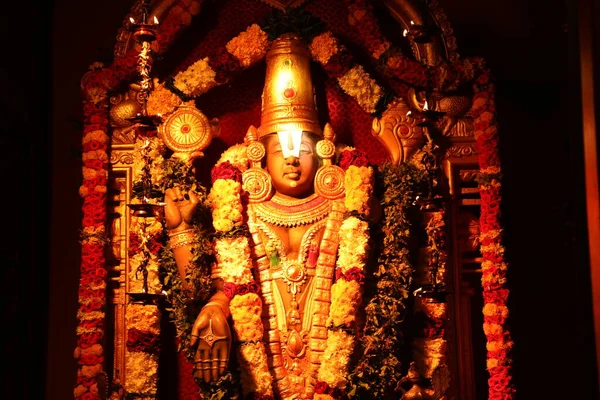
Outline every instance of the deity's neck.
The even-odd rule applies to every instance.
[[[276,193],[269,201],[261,203],[255,205],[255,211],[258,218],[264,222],[272,225],[289,228],[307,225],[310,225],[321,220],[326,217],[331,208],[331,202],[328,200],[315,194],[309,196],[301,199],[294,198]]]

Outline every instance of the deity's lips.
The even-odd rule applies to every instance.
[[[286,172],[285,171],[284,176],[290,179],[297,180],[300,178],[300,173],[296,171],[289,171],[291,172]]]

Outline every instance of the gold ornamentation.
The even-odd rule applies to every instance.
[[[187,229],[185,230],[173,233],[169,233],[169,242],[171,249],[174,249],[195,243],[195,229]]]
[[[315,102],[314,90],[311,77],[310,54],[306,46],[296,34],[285,34],[275,40],[266,56],[267,66],[265,84],[262,97],[263,101],[261,117],[261,124],[258,129],[259,139],[274,132],[289,131],[307,131],[320,136],[322,131],[318,121],[318,115]]]
[[[324,198],[332,200],[342,198],[344,195],[344,183],[345,173],[339,166],[327,165],[318,170],[315,176],[315,192]]]
[[[334,156],[335,152],[335,146],[333,142],[329,140],[322,140],[317,143],[316,148],[317,155],[321,158],[325,158],[329,159]]]
[[[325,198],[316,196],[307,202],[303,202],[294,206],[278,204],[277,201],[272,201],[256,204],[255,211],[259,219],[273,225],[285,227],[293,227],[311,224],[321,220],[327,216],[331,209],[331,203]]]
[[[257,203],[266,201],[272,194],[272,185],[271,176],[265,171],[259,168],[250,168],[242,174],[242,185],[244,190],[248,192],[249,196],[249,201],[252,203]]]
[[[246,151],[247,151],[248,159],[253,162],[260,162],[264,156],[265,156],[266,152],[264,145],[260,142],[254,142],[249,144]]]
[[[189,161],[199,156],[203,156],[202,152],[210,143],[214,135],[218,137],[219,129],[218,120],[214,119],[210,122],[206,116],[193,106],[184,105],[180,107],[169,116],[159,128],[159,132],[167,147],[174,151],[174,156]]]
[[[410,108],[401,97],[389,106],[380,119],[374,118],[372,125],[372,133],[386,148],[392,159],[392,162],[396,164],[410,160],[415,153],[423,146],[425,139],[423,128],[417,125],[415,119],[410,116]]]

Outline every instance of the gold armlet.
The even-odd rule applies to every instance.
[[[195,243],[196,239],[195,236],[195,229],[192,228],[172,233],[168,233],[169,237],[169,242],[171,249],[175,249],[181,247]]]

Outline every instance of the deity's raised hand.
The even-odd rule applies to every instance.
[[[199,200],[196,194],[191,189],[186,195],[179,186],[166,190],[165,195],[165,212],[166,226],[168,230],[171,230],[179,228],[187,228],[191,227],[194,212]]]
[[[223,307],[215,301],[210,301],[202,310],[198,316],[192,328],[191,341],[191,346],[197,346],[194,364],[194,376],[207,382],[216,381],[226,371],[228,363],[231,345],[231,333]]]

